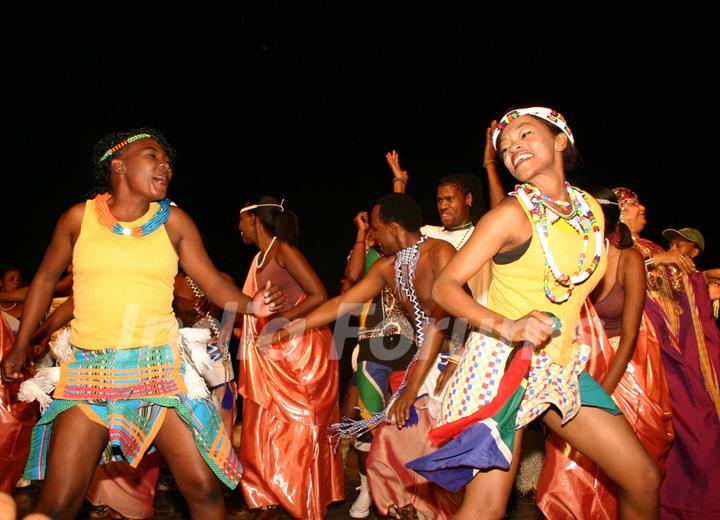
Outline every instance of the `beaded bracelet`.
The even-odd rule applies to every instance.
[[[653,270],[657,267],[656,266],[652,257],[652,255],[644,260],[644,262],[646,270]]]
[[[487,165],[490,163],[497,163],[497,160],[493,159],[489,159],[491,160],[485,161],[483,163],[483,168],[487,168]]]
[[[400,182],[404,184],[407,184],[407,181],[404,179],[399,177],[395,177],[393,180],[393,182],[399,181]]]

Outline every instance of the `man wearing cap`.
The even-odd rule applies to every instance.
[[[704,251],[705,243],[704,237],[700,231],[694,228],[682,228],[678,230],[672,229],[667,229],[663,231],[662,235],[670,244],[670,250],[679,250],[683,254],[693,259]]]
[[[655,252],[644,260],[648,269],[664,265],[674,265],[686,274],[690,274],[697,271],[695,260],[705,249],[705,238],[698,229],[686,227],[675,230],[671,228],[665,229],[662,233],[662,237],[669,242],[669,250],[661,252]],[[703,271],[706,282],[710,284],[720,283],[720,267]]]

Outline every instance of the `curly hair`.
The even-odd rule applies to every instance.
[[[420,207],[412,197],[403,193],[392,193],[382,196],[377,200],[376,204],[380,206],[379,213],[383,222],[388,224],[393,222],[397,223],[408,232],[418,232],[422,224],[422,212]]]
[[[94,176],[94,185],[91,191],[91,196],[101,193],[105,193],[110,191],[110,187],[111,160],[100,161],[106,152],[118,144],[135,135],[144,133],[149,134],[159,143],[169,157],[171,164],[176,160],[176,154],[175,150],[168,140],[156,129],[147,127],[143,127],[123,132],[115,132],[107,134],[94,146],[92,154],[92,161],[95,169]]]

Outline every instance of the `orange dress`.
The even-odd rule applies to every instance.
[[[12,383],[0,383],[0,492],[12,494],[18,481],[21,477],[30,448],[32,429],[37,420],[38,414],[38,408],[36,403],[18,401],[17,397],[20,381]],[[14,344],[15,336],[0,312],[0,364],[5,356],[9,354]]]
[[[343,467],[340,453],[335,453],[327,435],[327,426],[339,420],[338,393],[338,365],[330,330],[326,327],[309,330],[300,338],[292,339],[266,352],[259,352],[254,340],[266,321],[245,315],[240,350],[238,391],[243,397],[242,435],[239,456],[245,470],[240,485],[249,508],[279,505],[295,518],[310,519],[323,519],[328,504],[344,499]],[[262,271],[258,272],[253,262],[243,289],[245,294],[251,295],[269,279],[278,284],[290,306],[296,305],[305,295],[289,273],[271,259]]]
[[[663,467],[674,438],[670,397],[663,367],[659,342],[651,322],[643,315],[634,352],[626,371],[612,395],[614,400],[648,452],[659,465]],[[538,505],[545,516],[551,520],[581,518],[610,520],[617,518],[617,487],[595,464],[554,434],[549,434],[545,446],[545,462],[541,473],[536,496]],[[613,360],[619,337],[607,338],[601,321],[590,302],[586,302],[582,315],[582,334],[585,342],[592,346],[590,358],[586,367],[587,372],[599,382],[603,381]]]

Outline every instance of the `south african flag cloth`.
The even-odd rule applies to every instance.
[[[515,430],[523,427],[546,411],[551,405],[557,408],[564,423],[576,415],[581,405],[599,406],[613,413],[620,413],[610,398],[584,370],[591,347],[578,344],[571,362],[564,366],[553,363],[550,357],[541,350],[535,352],[531,346],[512,348],[506,342],[474,331],[467,342],[465,354],[445,393],[438,427],[429,432],[432,445],[444,444],[435,452],[410,462],[406,465],[430,480],[451,491],[458,491],[474,477],[477,472],[495,468],[507,470],[511,465]],[[581,395],[587,396],[589,400],[581,400]]]

